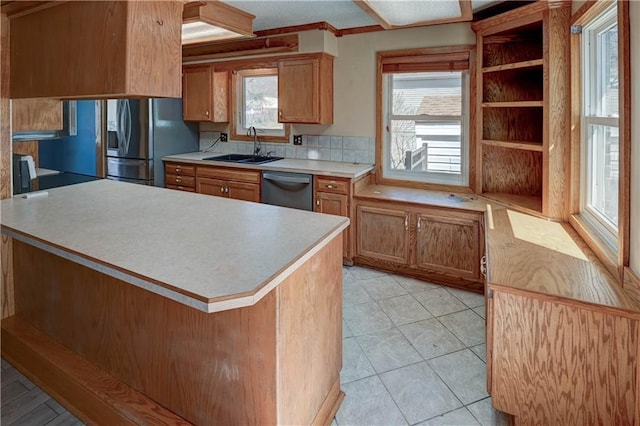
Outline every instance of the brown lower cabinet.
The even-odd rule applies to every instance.
[[[260,171],[201,166],[197,166],[196,171],[196,192],[199,193],[247,201],[257,202],[261,202],[261,175]]]
[[[327,177],[323,176],[316,176],[314,181],[315,197],[315,206],[314,211],[321,213],[329,214],[347,217],[351,217],[350,204],[352,179]],[[346,264],[351,264],[351,232],[349,226],[343,233],[343,258]]]
[[[484,252],[484,240],[483,213],[477,212],[405,205],[389,202],[358,201],[356,208],[356,263],[407,274],[434,281],[479,291],[483,290],[483,281],[480,271],[480,262]]]

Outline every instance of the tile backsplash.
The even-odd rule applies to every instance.
[[[302,145],[294,145],[290,143],[262,143],[262,154],[270,152],[275,156],[290,158],[322,160],[354,163],[375,163],[375,139],[367,137],[331,136],[303,135]],[[218,142],[213,151],[227,153],[252,153],[254,143],[244,142],[228,141],[230,142]],[[205,149],[219,136],[219,132],[203,131],[200,135],[200,149]]]

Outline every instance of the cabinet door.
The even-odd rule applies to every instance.
[[[478,220],[422,214],[416,214],[416,257],[415,262],[417,267],[437,271],[459,277],[474,279],[480,279],[480,225]]]
[[[259,184],[239,182],[231,181],[226,182],[227,192],[229,198],[247,201],[257,202],[261,202],[260,186]]]
[[[216,179],[204,178],[196,177],[196,192],[198,193],[217,196],[228,197],[226,183],[225,181]]]
[[[316,198],[316,206],[315,211],[321,213],[336,215],[340,216],[349,217],[348,204],[348,195],[318,192]],[[343,233],[343,257],[347,259],[349,258],[349,238],[350,226]]]
[[[319,99],[320,95],[319,86],[319,59],[302,59],[300,60],[293,60],[281,61],[279,65],[278,80],[279,122],[310,123],[318,123],[320,120]]]
[[[196,67],[185,67],[183,70],[183,118],[187,121],[195,121],[228,122],[228,71],[214,71],[213,66],[198,66]]]
[[[403,210],[387,209],[364,206],[357,206],[357,255],[404,265],[408,263],[409,241],[409,214]]]
[[[16,99],[12,101],[12,132],[29,131],[46,131],[61,130],[63,126],[62,101],[55,99]]]
[[[213,71],[211,66],[204,66],[202,67],[185,67],[183,70],[183,118],[187,121],[212,121],[213,105],[212,99],[213,85]]]

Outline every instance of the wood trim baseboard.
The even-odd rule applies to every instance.
[[[2,321],[1,331],[2,347],[2,356],[17,369],[81,420],[89,424],[155,424],[190,425],[186,421],[144,395],[114,378],[83,358],[75,354],[17,317],[13,316]]]

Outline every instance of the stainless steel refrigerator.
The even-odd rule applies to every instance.
[[[182,118],[182,100],[171,98],[157,99],[129,99],[107,100],[103,105],[106,110],[106,142],[107,178],[141,184],[160,186],[164,186],[164,169],[162,161],[163,156],[180,153],[193,152],[198,150],[198,128],[196,123],[185,123]]]

